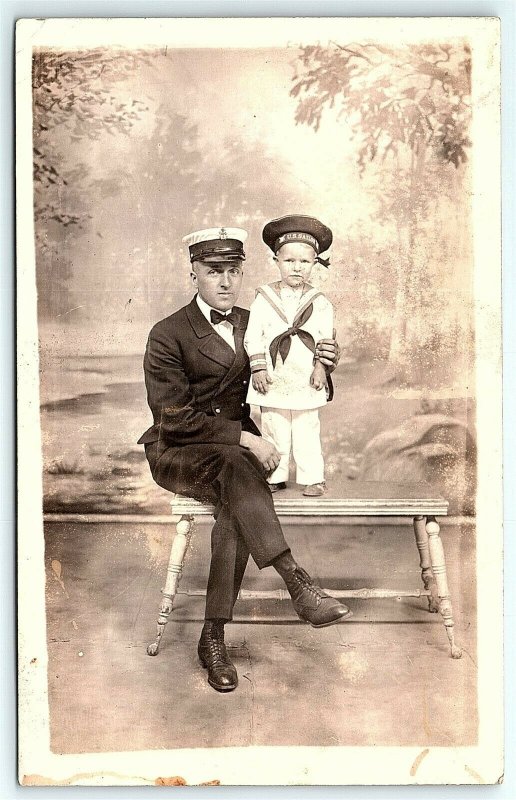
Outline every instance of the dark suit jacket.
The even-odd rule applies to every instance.
[[[172,446],[203,443],[238,445],[242,430],[260,434],[249,416],[250,410],[246,398],[250,376],[249,360],[242,344],[250,311],[235,306],[241,321],[234,329],[236,353],[215,331],[200,310],[194,298],[187,306],[157,323],[150,332],[144,359],[144,369],[148,401],[155,422],[142,436],[137,443],[146,444],[161,440]]]

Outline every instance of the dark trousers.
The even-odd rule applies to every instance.
[[[211,537],[211,560],[206,599],[206,618],[232,619],[233,608],[250,554],[260,569],[270,565],[275,558],[289,549],[274,509],[272,497],[259,461],[251,452],[237,445],[195,444],[172,448],[161,442],[156,442],[145,446],[152,475],[157,484],[168,490],[215,506],[215,522]]]

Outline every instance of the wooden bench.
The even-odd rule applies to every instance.
[[[416,542],[419,553],[423,589],[405,590],[389,590],[370,588],[350,590],[325,590],[337,598],[370,598],[427,597],[429,612],[441,612],[450,645],[452,658],[459,659],[463,653],[454,640],[454,625],[451,600],[448,585],[444,553],[437,516],[446,516],[449,502],[435,494],[434,490],[426,484],[401,485],[383,483],[346,481],[344,488],[339,485],[337,495],[330,490],[325,496],[316,498],[302,497],[299,487],[289,488],[274,495],[275,510],[279,517],[294,517],[320,519],[327,525],[330,520],[338,522],[350,517],[412,517]],[[146,648],[149,655],[157,655],[166,624],[173,607],[195,518],[213,516],[214,508],[175,494],[171,502],[173,517],[177,519],[176,532],[172,542],[166,580],[159,611],[156,640]],[[290,599],[288,591],[281,589],[266,591],[239,591],[238,599]],[[180,594],[203,596],[205,591],[191,590]]]

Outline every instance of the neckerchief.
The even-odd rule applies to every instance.
[[[275,369],[278,351],[284,363],[289,353],[293,335],[297,335],[303,343],[311,352],[315,354],[315,341],[310,333],[301,328],[311,316],[313,311],[313,300],[322,293],[310,286],[301,298],[301,304],[294,319],[291,327],[273,339],[269,348],[273,366]],[[257,293],[261,294],[270,304],[283,321],[289,324],[281,305],[281,296],[279,292],[279,283],[265,285],[257,289]]]
[[[301,326],[306,323],[311,316],[313,311],[313,303],[310,303],[302,312],[297,314],[291,327],[273,339],[269,347],[273,367],[275,368],[278,354],[278,351],[281,356],[284,363],[285,362],[291,347],[292,337],[296,335],[311,352],[315,354],[316,347],[313,336],[307,331],[303,330]]]

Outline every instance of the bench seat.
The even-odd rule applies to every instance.
[[[304,497],[299,486],[288,485],[286,490],[279,491],[273,495],[275,509],[278,516],[306,516],[310,517],[347,516],[446,516],[448,511],[448,502],[437,494],[432,487],[425,483],[401,484],[378,482],[360,482],[349,480],[336,486],[331,486],[323,497]],[[190,498],[174,495],[171,504],[173,515],[212,516],[214,510],[213,506],[200,503]]]
[[[328,518],[365,517],[412,517],[424,589],[404,590],[389,590],[373,588],[331,590],[335,597],[375,598],[409,596],[427,598],[429,612],[441,612],[453,658],[461,658],[462,652],[455,642],[451,600],[448,586],[444,553],[437,516],[447,516],[448,502],[426,483],[401,484],[381,482],[361,482],[349,480],[331,486],[323,497],[303,497],[300,487],[290,485],[272,496],[278,517],[309,518],[316,524],[319,519],[326,525]],[[168,618],[172,610],[193,528],[196,517],[213,516],[214,507],[183,496],[173,495],[171,502],[172,517],[177,520],[176,534],[173,538],[165,586],[163,590],[157,625],[157,639],[146,648],[149,655],[157,655]],[[281,589],[272,591],[239,591],[239,599],[289,599],[288,591]],[[180,593],[192,596],[205,595],[202,591],[187,590]]]

